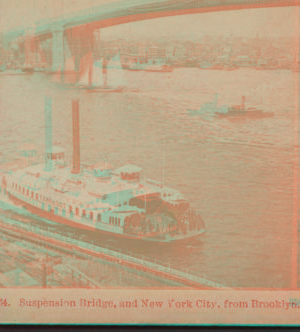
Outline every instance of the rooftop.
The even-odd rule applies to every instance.
[[[25,144],[19,147],[19,150],[22,151],[26,151],[37,150],[36,146],[33,144],[28,144],[30,143],[26,144]]]
[[[122,173],[120,172],[128,173],[132,173],[139,172],[143,169],[135,165],[129,164],[124,166],[123,166],[115,170],[115,173]]]
[[[93,169],[108,170],[112,170],[113,168],[113,166],[105,161],[101,161],[97,163],[90,166],[89,168]]]

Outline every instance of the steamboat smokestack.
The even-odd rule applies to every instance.
[[[72,101],[72,112],[73,132],[73,163],[72,174],[79,174],[80,170],[80,142],[79,121],[79,101],[80,100],[76,99]]]
[[[51,171],[52,169],[52,101],[51,97],[45,97],[45,171]]]

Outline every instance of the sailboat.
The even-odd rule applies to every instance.
[[[90,64],[86,64],[88,65],[82,70],[81,68],[84,66],[80,66],[80,73],[79,80],[77,85],[78,87],[87,88],[91,85],[90,84],[91,78],[90,80],[91,72],[91,66]]]
[[[75,69],[75,56],[71,56],[71,54],[69,57],[65,59],[65,64],[63,72],[62,70],[62,75],[61,79],[63,83],[68,84],[75,84],[76,82],[77,77],[77,73]]]
[[[105,83],[105,78],[103,74],[103,59],[97,61],[94,61],[93,65],[92,74],[92,87],[96,88],[98,87],[102,87]]]
[[[30,51],[28,51],[27,54],[24,65],[22,67],[22,71],[25,72],[30,73],[34,72],[34,68],[36,64],[36,57],[34,53]]]
[[[44,52],[41,47],[38,47],[36,51],[36,59],[34,69],[35,72],[42,72],[46,71],[47,65],[46,57],[45,56]]]
[[[119,53],[118,55],[114,57],[108,62],[107,69],[106,85],[111,89],[123,89],[125,85],[125,81],[124,72],[121,63]]]
[[[78,86],[92,91],[103,92],[119,92],[123,90],[125,85],[125,81],[124,72],[121,63],[119,54],[108,61],[106,66],[104,59],[93,59],[92,63],[87,64],[79,77]],[[86,63],[85,59],[82,60]]]
[[[53,74],[52,79],[51,77],[51,82],[57,83],[61,82],[62,83],[69,84],[76,83],[77,74],[75,70],[75,57],[71,57],[67,59],[66,58],[64,67],[62,66],[61,70],[59,70]]]
[[[77,73],[75,69],[75,56],[72,56],[68,45],[66,41],[65,40],[64,46],[65,44],[65,54],[64,63],[58,71],[54,73],[52,77],[51,82],[59,82],[67,84],[75,84],[76,82],[77,77]]]
[[[71,50],[70,49],[69,44],[65,38],[64,43],[65,54],[64,63],[64,67],[62,73],[62,81],[65,83],[69,84],[76,83],[77,78],[77,74],[75,66],[75,56],[72,56]]]
[[[73,73],[75,69],[75,58],[74,56],[70,56],[70,57],[66,59],[65,64],[65,68],[64,72],[67,73]]]

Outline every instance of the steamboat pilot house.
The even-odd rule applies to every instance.
[[[130,201],[135,195],[139,185],[135,183],[140,177],[139,173],[141,168],[132,165],[128,165],[113,171],[113,167],[106,162],[101,162],[92,166],[91,169],[92,178],[88,185],[89,189],[89,194],[97,198],[97,202],[100,204],[105,204],[107,208],[102,210],[102,215],[98,214],[96,228],[103,229],[117,233],[127,233],[137,237],[140,232],[140,228],[137,226],[140,220],[144,218],[144,210],[137,207],[128,205]]]

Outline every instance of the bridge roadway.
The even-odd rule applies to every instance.
[[[149,274],[155,275],[168,280],[174,281],[187,286],[200,288],[229,289],[218,283],[177,270],[146,260],[138,258],[119,252],[91,244],[45,230],[42,230],[37,227],[13,220],[5,216],[1,215],[0,226],[1,230],[7,232],[11,235],[20,236],[24,239],[26,238],[38,243],[46,244],[55,248],[59,248],[68,252],[72,252],[74,254],[98,257],[130,268],[136,270],[145,272]]]
[[[84,11],[76,12],[68,15],[64,15],[63,18],[53,18],[36,22],[34,30],[34,36],[48,34],[58,29],[67,30],[67,29],[84,27],[85,30],[95,29],[137,21],[146,20],[162,17],[219,11],[236,10],[242,9],[296,6],[300,6],[300,0],[135,0],[121,1],[108,2],[96,7],[88,8]],[[5,32],[3,32],[3,41],[11,41],[21,36],[25,36],[29,27],[23,27]]]

